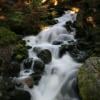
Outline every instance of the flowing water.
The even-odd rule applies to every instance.
[[[61,57],[59,57],[59,49],[60,45],[52,45],[53,41],[58,40],[63,40],[63,43],[68,44],[69,44],[69,41],[78,41],[74,38],[75,34],[75,30],[73,27],[73,32],[69,33],[64,27],[64,26],[67,21],[72,21],[73,23],[76,19],[76,14],[72,14],[70,11],[66,11],[65,14],[58,18],[54,18],[59,21],[58,22],[58,23],[52,26],[50,26],[41,31],[37,36],[28,36],[23,39],[26,41],[27,45],[32,46],[32,48],[28,50],[29,56],[29,58],[38,59],[37,55],[36,57],[36,52],[33,52],[33,49],[34,47],[38,47],[42,49],[47,49],[51,51],[52,55],[52,60],[49,64],[45,64],[45,67],[44,72],[40,80],[38,85],[36,85],[31,89],[30,89],[26,86],[23,88],[28,91],[29,91],[32,97],[32,100],[79,100],[78,96],[77,95],[75,87],[76,85],[76,77],[77,71],[80,66],[80,63],[75,62],[68,52],[67,52]],[[29,69],[27,73],[26,72],[22,65],[20,73],[20,77],[21,79],[26,77],[35,72],[34,71],[33,69],[32,71],[32,67]]]

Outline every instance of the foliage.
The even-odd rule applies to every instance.
[[[18,43],[16,46],[15,51],[14,49],[14,54],[13,55],[15,60],[17,61],[21,61],[26,58],[27,58],[28,54],[27,49],[24,43]]]
[[[10,21],[12,21],[18,24],[21,24],[23,22],[24,18],[24,16],[22,12],[20,11],[16,11],[14,12],[13,10],[12,12],[8,14],[9,20]]]
[[[11,25],[12,23],[18,26],[19,25],[21,25],[24,21],[24,16],[22,12],[20,11],[12,11],[7,14],[8,20],[8,21]]]
[[[32,4],[33,6],[37,6],[40,5],[40,4],[42,0],[32,0]]]
[[[17,38],[16,34],[10,30],[6,28],[2,27],[0,27],[0,46],[2,46],[12,44],[16,42]]]

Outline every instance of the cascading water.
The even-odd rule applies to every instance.
[[[68,11],[61,17],[55,19],[58,20],[58,23],[43,30],[38,34],[40,35],[34,36],[29,36],[24,38],[25,42],[26,40],[27,45],[32,47],[32,48],[28,50],[29,54],[29,58],[38,59],[38,58],[35,51],[33,51],[33,48],[37,47],[41,49],[41,50],[46,49],[50,50],[50,51],[52,55],[52,60],[50,63],[46,64],[45,65],[44,73],[43,74],[40,80],[38,85],[36,85],[31,89],[27,88],[29,87],[24,87],[24,89],[30,92],[32,97],[32,100],[78,100],[78,98],[75,92],[74,86],[76,79],[76,74],[78,69],[80,65],[80,63],[75,62],[71,56],[70,56],[69,52],[67,52],[61,57],[59,57],[59,48],[61,45],[62,44],[56,45],[54,45],[53,42],[57,40],[61,41],[64,44],[68,45],[69,43],[69,41],[76,41],[74,37],[75,33],[75,29],[73,29],[73,32],[69,33],[64,27],[65,23],[68,21],[74,22],[76,19],[76,14],[73,14],[69,11]],[[22,65],[19,78],[22,79],[29,76],[30,74],[34,73],[34,70],[32,70],[32,67],[26,71],[25,68],[24,69]],[[32,66],[34,63],[33,61],[33,63]],[[37,49],[36,51],[38,51]]]

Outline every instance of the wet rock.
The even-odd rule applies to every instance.
[[[32,58],[27,58],[29,59],[25,59],[23,62],[23,64],[24,68],[28,69],[31,68],[33,60]]]
[[[74,57],[74,60],[78,61],[78,62],[84,62],[88,58],[88,54],[85,51],[81,51],[77,53],[76,54],[74,53],[72,55]],[[74,54],[75,54],[75,55]]]
[[[57,74],[58,70],[57,68],[52,68],[51,72],[52,76],[53,74]]]
[[[16,88],[17,87],[24,88],[23,84],[17,81],[15,83]]]
[[[75,20],[72,24],[73,29],[74,28],[77,28],[76,22]]]
[[[33,74],[32,77],[34,81],[34,84],[37,85],[38,85],[41,78],[42,74]]]
[[[39,47],[34,47],[33,50],[33,52],[37,53],[36,54],[40,52],[41,50],[41,48]]]
[[[59,49],[59,57],[62,57],[68,50],[68,45],[66,44],[62,44]]]
[[[71,50],[70,48],[71,51],[69,51],[70,55],[74,58],[73,59],[79,62],[84,62],[87,58],[89,55],[88,56],[87,52],[83,51],[78,50],[80,49],[75,48]]]
[[[32,47],[28,45],[29,46],[26,46],[27,49],[31,49]]]
[[[54,43],[51,44],[55,45],[59,45],[63,43],[62,41],[56,41],[58,40],[52,42]]]
[[[100,91],[100,58],[98,57],[90,57],[90,58],[86,60],[86,61],[79,70],[78,75],[78,85],[80,93],[80,95],[82,99],[83,100],[99,100],[100,93],[99,89]]]
[[[47,49],[43,49],[45,50],[42,50],[36,55],[46,64],[50,63],[52,59],[52,55],[50,51]]]
[[[69,40],[68,43],[70,45],[75,45],[77,43],[73,40]]]
[[[34,82],[31,76],[32,75],[28,76],[23,76],[16,79],[15,80],[16,86],[21,88],[25,87],[23,86],[26,85],[30,88],[33,88]]]
[[[66,22],[67,23],[63,26],[67,29],[68,32],[72,32],[73,31],[72,27],[72,23],[73,22],[70,21]]]
[[[24,80],[25,84],[28,84],[26,85],[30,88],[32,88],[34,84],[32,77],[29,77]]]
[[[39,60],[35,60],[34,62],[33,69],[35,73],[39,73],[39,74],[44,72],[45,65],[44,65],[43,61]]]

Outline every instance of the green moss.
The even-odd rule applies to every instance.
[[[16,46],[15,50],[14,51],[14,59],[18,61],[22,61],[23,59],[27,58],[28,54],[27,47],[26,48],[25,44],[18,43]]]
[[[17,54],[15,58],[16,58],[17,61],[21,61],[23,58],[23,56],[19,54]]]
[[[99,100],[100,93],[99,89],[100,91],[100,81],[99,77],[100,73],[100,62],[98,58],[98,60],[93,58],[93,59],[88,62],[87,62],[79,69],[78,78],[78,82],[81,98],[82,96],[82,100]]]
[[[0,27],[0,46],[5,45],[14,44],[16,42],[17,38],[16,34],[10,30],[6,28],[2,27]]]

